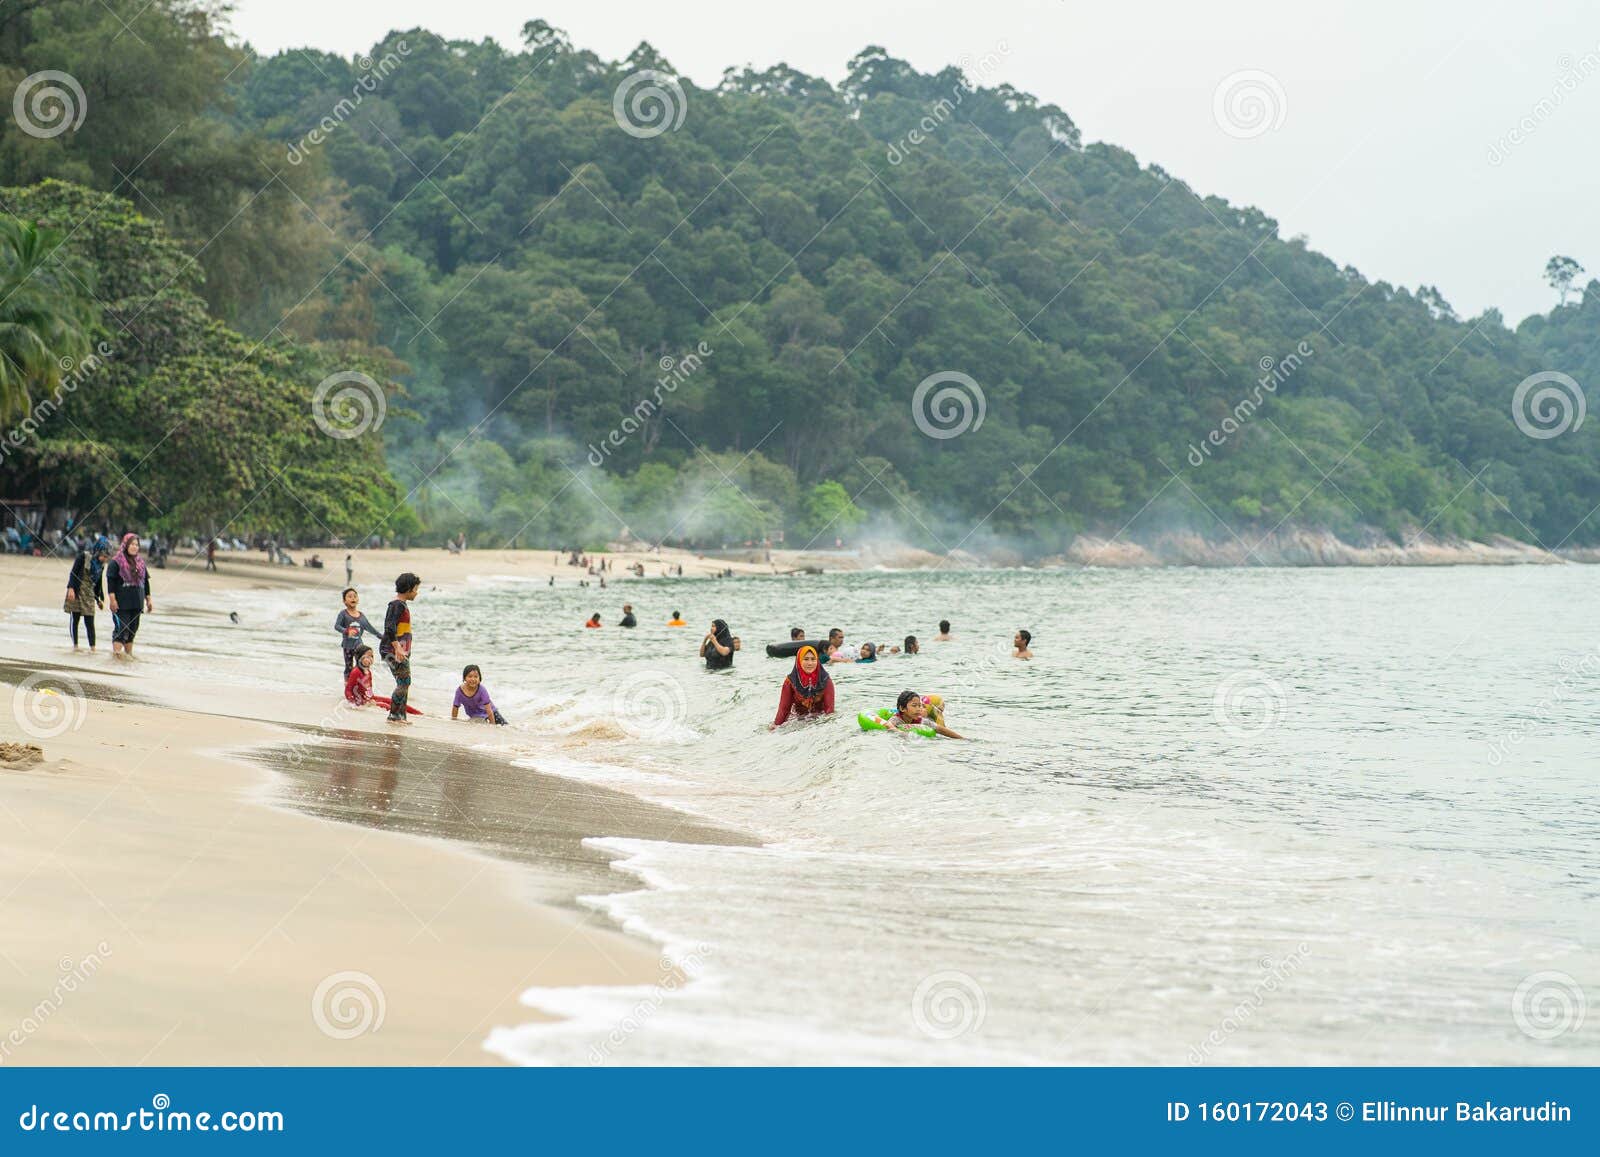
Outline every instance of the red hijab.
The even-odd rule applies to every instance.
[[[794,667],[788,677],[798,695],[808,698],[815,695],[825,687],[831,678],[822,664],[815,648],[808,645],[801,648],[796,654]],[[808,653],[819,661],[816,669],[808,675],[803,669],[802,660]]]

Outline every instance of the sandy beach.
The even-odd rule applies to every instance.
[[[108,656],[109,615],[101,614],[100,652],[73,652],[65,638],[47,654],[6,631],[0,684],[11,710],[3,740],[41,748],[42,756],[14,747],[0,766],[0,915],[9,930],[0,958],[0,1064],[495,1064],[481,1044],[491,1027],[538,1019],[517,998],[529,986],[652,984],[663,978],[661,951],[573,902],[581,894],[631,886],[580,840],[601,835],[740,843],[747,839],[622,795],[474,757],[442,721],[395,735],[376,712],[341,724],[328,742],[329,697],[237,693],[195,677],[175,679],[148,658],[120,662]],[[342,551],[323,571],[267,565],[260,555],[221,555],[218,573],[179,559],[152,573],[156,612],[145,624],[151,653],[193,621],[160,617],[194,597],[296,586],[329,587],[331,608],[344,581]],[[578,579],[549,552],[450,554],[422,550],[356,553],[356,579],[381,611],[383,587],[405,568],[438,585],[486,573]],[[60,605],[68,560],[0,557],[0,612]],[[687,577],[734,565],[652,554],[649,574],[682,561]]]

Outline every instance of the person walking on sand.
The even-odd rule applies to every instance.
[[[129,532],[123,536],[120,553],[108,564],[105,575],[109,606],[113,614],[113,654],[131,657],[142,612],[154,612],[145,560],[140,555],[140,543],[137,533]]]
[[[347,553],[345,560],[346,580],[347,586],[353,585],[353,554]]]
[[[388,722],[400,724],[408,723],[406,710],[411,678],[410,660],[413,642],[409,602],[416,598],[422,581],[415,573],[404,572],[395,581],[396,597],[388,605],[379,651],[395,680],[395,689],[391,698]]]
[[[100,549],[93,554],[88,550],[81,550],[76,555],[69,575],[63,609],[70,617],[69,629],[74,649],[79,648],[79,625],[81,620],[85,631],[89,650],[93,652],[96,648],[95,617],[97,608],[103,606],[102,573],[107,551]]]
[[[208,539],[206,546],[206,566],[205,570],[209,572],[214,572],[218,570],[215,559],[217,544],[216,538],[213,536]]]

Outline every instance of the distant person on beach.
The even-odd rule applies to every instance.
[[[934,642],[946,642],[951,641],[952,637],[951,632],[951,625],[949,620],[941,620],[938,625],[939,627],[939,632],[935,637]]]
[[[686,627],[688,623],[681,617],[681,613],[677,610],[673,610],[672,616],[667,625],[669,627]]]
[[[104,606],[102,582],[104,563],[108,553],[103,549],[93,553],[86,549],[77,552],[69,574],[63,609],[69,616],[69,628],[74,650],[79,648],[79,626],[81,621],[85,632],[89,650],[93,652],[96,648],[95,617],[98,608]]]
[[[463,671],[462,680],[455,693],[451,711],[451,720],[458,719],[460,711],[465,710],[469,720],[484,720],[491,724],[505,725],[506,720],[496,709],[488,692],[481,682],[481,671],[477,664],[468,664]]]
[[[597,611],[592,613],[591,617],[585,622],[584,627],[590,629],[598,629],[602,627],[600,613]]]
[[[1013,640],[1014,653],[1012,657],[1017,659],[1030,660],[1034,657],[1030,649],[1031,633],[1024,629],[1019,629],[1016,633]]]
[[[345,560],[346,579],[347,585],[353,584],[353,554],[347,553]]]
[[[920,653],[920,645],[915,635],[909,635],[905,637],[901,654],[909,656],[916,655]]]
[[[140,544],[137,534],[130,532],[123,536],[120,553],[107,565],[105,574],[108,602],[113,615],[113,653],[131,657],[142,613],[154,611],[145,560],[140,556]]]
[[[214,536],[207,540],[205,549],[206,563],[205,571],[214,572],[219,568],[217,568],[215,559],[217,547],[217,541]]]
[[[354,664],[356,653],[362,646],[362,635],[364,631],[382,640],[382,632],[376,629],[359,609],[359,597],[355,588],[348,587],[342,593],[343,607],[336,617],[334,629],[340,635],[344,664],[344,674],[348,676]]]
[[[632,604],[624,604],[622,608],[622,616],[619,625],[624,628],[633,628],[637,626],[637,620],[633,612]]]
[[[414,641],[408,604],[416,598],[422,581],[415,573],[404,572],[395,581],[396,597],[388,605],[379,651],[395,680],[395,690],[391,700],[388,719],[392,723],[409,723],[405,717],[411,679],[410,660]]]
[[[805,646],[797,652],[794,667],[784,681],[777,715],[768,729],[774,729],[786,722],[792,715],[804,717],[834,713],[834,683],[822,665],[815,647]]]
[[[733,664],[734,642],[731,632],[725,620],[715,619],[703,640],[698,654],[704,659],[707,670],[719,670],[731,668]]]
[[[953,739],[963,739],[964,737],[945,727],[943,723],[929,716],[928,704],[917,692],[908,690],[902,692],[897,699],[896,710],[884,722],[890,730],[905,731],[920,727],[931,727],[937,735]]]

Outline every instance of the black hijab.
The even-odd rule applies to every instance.
[[[719,618],[712,622],[712,636],[716,643],[728,649],[728,654],[724,655],[708,644],[704,648],[704,658],[708,668],[717,669],[729,667],[733,664],[733,641],[730,629],[725,621]]]

